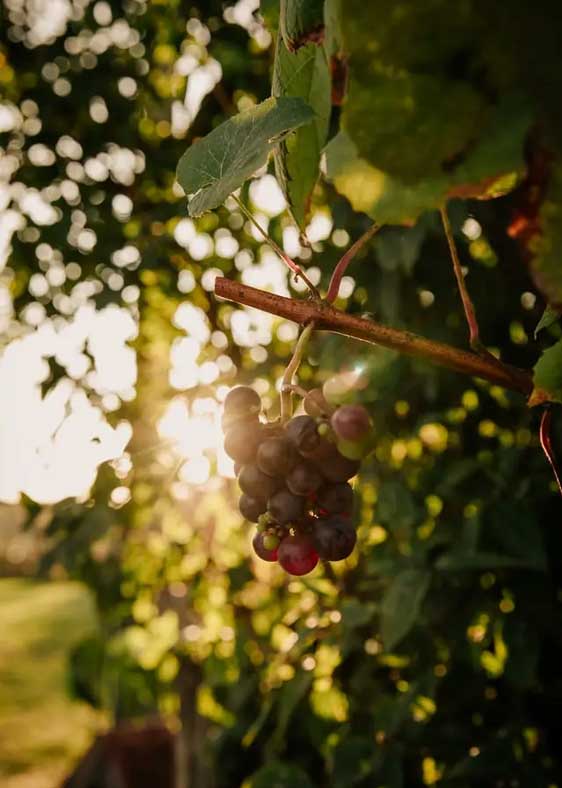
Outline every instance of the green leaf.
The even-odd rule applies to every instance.
[[[202,139],[197,141],[184,153],[177,166],[177,179],[188,196],[188,211],[191,216],[197,216],[222,204],[229,195],[243,184],[252,174],[266,163],[270,151],[291,132],[314,119],[312,110],[301,98],[270,98],[258,105],[231,118]]]
[[[388,481],[383,484],[379,491],[376,510],[378,520],[399,538],[407,538],[411,534],[411,530],[417,519],[418,515],[417,507],[412,495],[407,487],[400,482]]]
[[[540,331],[548,328],[556,323],[562,315],[562,311],[559,309],[555,309],[549,305],[547,305],[535,329],[534,334],[535,340]]]
[[[430,572],[426,570],[410,569],[401,572],[396,576],[383,597],[381,611],[381,632],[386,651],[394,649],[413,627],[419,614],[421,606],[428,590],[430,582]]]
[[[361,783],[373,772],[374,764],[373,757],[374,753],[372,741],[367,737],[351,736],[336,747],[333,753],[334,766],[332,774],[333,788],[347,788]]]
[[[250,780],[249,784],[250,788],[314,788],[305,772],[296,766],[278,761],[274,761],[259,769]]]
[[[324,38],[324,0],[280,0],[280,28],[284,43],[289,51],[295,51],[307,44],[313,42],[319,44]]]
[[[279,97],[299,97],[305,100],[315,113],[313,122],[299,128],[294,135],[284,140],[276,149],[274,155],[276,174],[296,223],[303,229],[308,211],[311,195],[318,178],[321,153],[327,138],[331,105],[331,84],[328,64],[324,48],[310,44],[293,53],[287,49],[281,37],[278,36],[272,84],[273,95]]]
[[[333,183],[338,192],[347,198],[355,210],[364,212],[378,222],[388,224],[413,223],[423,211],[437,209],[446,196],[447,188],[447,180],[443,177],[425,180],[416,185],[407,185],[376,168],[360,157],[356,146],[346,132],[340,132],[330,141],[325,150],[325,170],[327,179]]]
[[[535,366],[533,379],[535,391],[540,391],[543,396],[541,401],[554,401],[562,403],[562,340],[559,340],[556,344],[544,351]]]
[[[531,265],[531,270],[535,283],[552,307],[562,310],[562,166],[559,162],[553,171],[545,198],[541,205],[539,220],[541,232],[531,240],[530,250],[533,254]]]

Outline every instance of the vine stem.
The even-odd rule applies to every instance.
[[[551,438],[552,412],[551,408],[547,406],[544,410],[540,422],[539,435],[541,446],[553,472],[560,493],[562,496],[562,478],[559,470],[555,453],[552,444]]]
[[[482,346],[479,334],[479,328],[473,304],[467,289],[455,241],[445,203],[440,209],[443,226],[447,240],[456,279],[463,306],[464,311],[469,330],[469,337],[470,347],[474,350],[481,350]]]
[[[374,321],[347,314],[325,303],[308,300],[297,300],[266,292],[220,276],[215,282],[215,295],[240,304],[253,307],[285,319],[304,325],[314,321],[316,330],[326,330],[394,350],[415,357],[419,357],[461,373],[483,379],[492,383],[528,396],[533,388],[532,377],[528,372],[498,361],[421,337],[412,333],[391,328]]]
[[[380,229],[380,225],[373,223],[367,230],[343,255],[335,267],[331,277],[325,301],[331,304],[335,301],[338,295],[341,282],[345,272],[357,253],[372,236]]]
[[[264,239],[280,258],[297,277],[300,277],[314,296],[319,299],[320,295],[317,289],[312,283],[297,263],[283,251],[279,245],[272,239],[255,218],[251,212],[236,194],[231,195],[238,205],[240,209],[249,220],[253,224]]]
[[[298,339],[292,356],[290,361],[286,368],[282,381],[281,394],[281,421],[283,422],[292,416],[292,407],[293,379],[299,367],[315,324],[311,322],[305,326]]]

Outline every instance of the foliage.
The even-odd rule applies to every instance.
[[[105,410],[106,419],[127,418],[135,428],[126,463],[104,466],[86,503],[63,503],[46,512],[48,527],[44,573],[77,577],[95,589],[104,637],[76,652],[77,683],[88,697],[120,718],[155,710],[180,719],[197,755],[200,788],[274,784],[337,786],[496,785],[498,780],[543,787],[559,782],[560,626],[561,505],[534,436],[537,418],[515,394],[425,364],[325,334],[315,337],[298,376],[303,385],[319,384],[345,365],[363,367],[368,384],[360,396],[374,418],[378,439],[374,455],[357,482],[359,546],[354,558],[328,576],[321,569],[297,581],[249,559],[250,547],[230,483],[217,474],[200,488],[178,476],[178,458],[157,432],[157,423],[176,396],[193,407],[205,400],[216,403],[234,382],[254,382],[275,413],[276,385],[293,347],[290,325],[212,298],[212,276],[221,273],[295,296],[300,290],[257,238],[228,193],[261,164],[278,139],[266,136],[238,153],[248,158],[216,196],[217,212],[186,219],[184,196],[173,186],[176,165],[187,146],[187,162],[232,126],[237,109],[251,119],[272,91],[268,73],[275,46],[256,17],[242,25],[218,3],[112,3],[113,22],[104,22],[97,3],[38,46],[7,4],[2,5],[1,77],[6,99],[20,120],[1,140],[13,182],[42,195],[55,213],[42,225],[20,206],[17,186],[8,204],[26,223],[15,232],[4,280],[15,302],[10,338],[35,329],[26,319],[28,305],[41,304],[48,319],[72,321],[71,298],[126,309],[138,324],[136,397]],[[313,104],[311,86],[342,46],[349,47],[349,101],[332,107],[328,134],[322,113],[284,140],[277,153],[291,177],[280,182],[298,222],[317,233],[310,250],[293,243],[299,264],[317,271],[323,289],[342,248],[366,228],[361,212],[398,226],[385,228],[352,273],[355,287],[343,291],[337,305],[452,344],[465,344],[466,335],[444,239],[433,209],[448,194],[453,225],[485,342],[513,364],[530,369],[554,328],[531,341],[544,304],[524,265],[526,254],[506,232],[522,195],[524,144],[532,144],[531,126],[545,130],[545,142],[557,153],[559,54],[547,17],[523,0],[502,9],[467,0],[456,8],[437,2],[405,3],[383,14],[380,3],[344,3],[341,31],[337,3],[328,3],[324,39],[279,56],[314,64],[299,83],[300,98]],[[183,97],[195,68],[212,65],[213,58],[222,66],[222,81],[205,96],[199,112],[182,126]],[[288,216],[257,204],[263,171],[245,189],[277,241],[297,236]],[[127,691],[123,706],[95,688],[100,644]],[[67,277],[38,296],[33,278],[61,262],[44,256],[47,243],[66,265],[79,260],[79,281]],[[76,384],[103,410],[103,397],[92,375],[73,373]],[[62,356],[42,385],[48,389],[70,372]],[[322,134],[327,134],[327,180],[318,180]],[[81,144],[76,159],[60,140],[65,135]],[[97,234],[93,248],[79,241],[84,228]],[[126,486],[129,501],[117,504],[113,492]],[[186,190],[206,189],[210,182],[188,180]],[[298,125],[284,116],[274,135]],[[38,143],[53,154],[38,166]],[[132,202],[125,214],[115,208],[123,195]],[[131,161],[124,181],[116,162]],[[129,246],[138,252],[131,257],[115,255]],[[33,530],[37,507],[27,500]]]

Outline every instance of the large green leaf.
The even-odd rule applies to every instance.
[[[383,597],[381,611],[381,632],[386,651],[393,650],[408,633],[415,623],[420,611],[421,606],[428,590],[430,582],[430,571],[418,569],[409,569],[401,572],[396,576]]]
[[[432,179],[427,179],[415,185],[407,185],[376,168],[360,157],[356,146],[347,133],[339,132],[325,149],[325,167],[327,179],[333,182],[338,192],[347,198],[355,210],[364,212],[379,223],[396,224],[414,222],[421,213],[430,209],[437,209],[446,195],[447,181],[443,176]]]
[[[539,214],[540,232],[532,242],[531,250],[533,254],[531,265],[531,270],[534,280],[546,299],[552,307],[562,310],[562,164],[558,164],[553,172],[549,186]]]
[[[260,104],[231,118],[189,148],[180,159],[177,170],[177,179],[188,196],[188,211],[191,216],[197,216],[222,204],[227,197],[258,169],[266,163],[270,151],[291,132],[303,125],[311,122],[314,116],[312,109],[300,98],[270,98]]]
[[[418,517],[418,510],[414,499],[408,488],[402,483],[395,481],[387,481],[382,486],[378,495],[376,512],[378,520],[399,539],[408,538],[411,534],[411,530]]]
[[[318,178],[321,153],[327,137],[331,104],[331,84],[328,64],[324,48],[309,43],[294,53],[289,51],[279,35],[277,42],[272,88],[273,96],[299,97],[305,100],[314,112],[314,121],[298,129],[295,134],[285,139],[276,149],[274,155],[276,173],[295,221],[302,229],[308,210],[311,194]]]
[[[324,0],[280,0],[280,29],[286,47],[291,51],[295,51],[308,43],[313,42],[319,43],[324,38]]]
[[[562,402],[562,340],[559,340],[556,344],[544,351],[535,366],[533,379],[535,390],[535,394],[540,391],[540,400],[535,396],[536,402],[541,401],[551,401]]]

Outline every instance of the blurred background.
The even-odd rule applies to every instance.
[[[275,416],[277,391],[298,327],[262,312],[215,300],[211,292],[218,274],[287,296],[303,292],[233,202],[197,220],[187,218],[184,194],[174,181],[177,161],[191,140],[269,95],[272,40],[255,0],[182,2],[178,0],[1,0],[0,15],[0,781],[5,788],[53,788],[69,778],[68,786],[277,786],[556,785],[558,767],[561,641],[560,528],[562,509],[536,436],[537,420],[518,395],[339,337],[316,334],[298,380],[306,388],[349,366],[363,370],[367,384],[360,396],[373,415],[380,441],[357,484],[359,549],[329,577],[321,569],[298,581],[251,557],[249,532],[238,514],[231,462],[222,450],[221,403],[232,385],[251,383]],[[463,347],[467,333],[437,215],[425,214],[413,227],[384,229],[344,278],[338,304],[353,312]],[[530,368],[539,354],[532,334],[544,306],[508,233],[518,193],[494,202],[452,203],[451,214],[485,341],[513,363]],[[326,286],[333,263],[369,224],[326,184],[316,187],[305,243],[287,214],[284,198],[270,171],[255,176],[244,194],[259,221],[306,270],[313,283]],[[385,654],[379,634],[380,595],[397,570],[413,564],[433,566],[431,587],[400,653]]]

